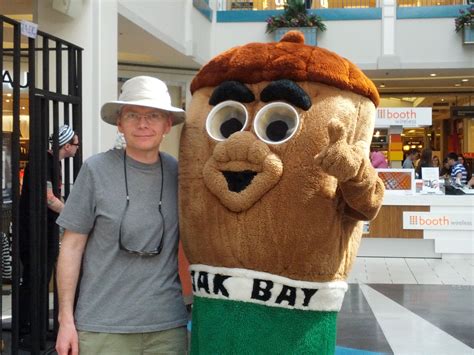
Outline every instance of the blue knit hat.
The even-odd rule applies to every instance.
[[[58,146],[61,147],[67,143],[74,137],[75,133],[70,126],[66,125],[64,125],[59,128],[58,139]],[[53,135],[51,135],[49,139],[52,144],[53,141]]]

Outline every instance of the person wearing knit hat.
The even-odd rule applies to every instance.
[[[59,167],[56,180],[54,177],[55,172],[54,165],[54,155],[52,150],[49,150],[46,155],[46,192],[47,216],[47,231],[48,243],[46,273],[47,283],[51,279],[59,251],[59,240],[55,230],[56,226],[55,221],[64,207],[64,203],[61,190],[62,184],[61,180],[62,160],[74,157],[79,149],[79,140],[78,136],[69,125],[64,125],[58,128],[57,137],[57,143],[54,145],[55,133],[48,138],[53,149],[57,146],[58,151]],[[30,209],[30,173],[29,164],[27,164],[24,171],[23,182],[20,198],[20,256],[23,267],[22,282],[20,289],[20,329],[22,336],[19,343],[24,347],[28,345],[28,338],[27,334],[30,333],[30,315],[29,306],[31,302],[30,300],[32,296],[30,286],[31,282],[30,251],[30,235],[29,231]],[[55,186],[56,181],[59,183]]]
[[[384,185],[369,161],[369,150],[379,96],[374,84],[351,62],[326,49],[305,45],[302,33],[291,30],[277,43],[251,43],[229,49],[211,60],[201,68],[191,83],[192,98],[180,143],[180,236],[189,261],[193,290],[191,354],[331,354],[335,353],[337,318],[347,287],[346,279],[356,256],[362,233],[363,221],[375,218],[383,201]]]
[[[58,145],[60,148],[66,144],[67,143],[71,142],[75,134],[71,127],[67,125],[64,125],[59,128],[58,135]],[[53,140],[54,135],[52,134],[49,139],[52,144]]]
[[[105,352],[111,354],[185,354],[187,345],[187,312],[182,295],[177,266],[178,229],[177,196],[177,160],[170,155],[160,151],[161,142],[174,125],[182,123],[185,117],[184,111],[172,105],[168,88],[162,80],[148,76],[138,76],[125,81],[118,99],[104,103],[100,113],[103,121],[116,126],[126,141],[126,149],[113,149],[90,158],[83,164],[64,209],[56,222],[65,229],[58,262],[59,326],[56,348],[59,355],[74,353],[95,354]],[[77,305],[73,313],[77,279],[80,271],[81,275]]]

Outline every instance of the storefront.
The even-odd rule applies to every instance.
[[[377,113],[371,148],[383,153],[391,168],[399,168],[408,150],[415,149],[419,151],[425,148],[431,149],[433,157],[437,156],[442,166],[443,158],[450,152],[455,152],[463,155],[472,172],[474,153],[474,106],[449,106],[443,115],[439,115],[439,109],[427,107],[379,107]]]

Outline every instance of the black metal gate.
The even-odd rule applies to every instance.
[[[82,151],[80,147],[72,162],[67,158],[61,166],[58,143],[58,129],[63,123],[71,126],[82,143],[82,71],[81,62],[82,48],[39,30],[35,39],[21,36],[21,23],[0,15],[0,38],[2,42],[0,50],[3,84],[0,90],[0,111],[2,115],[2,128],[10,124],[10,132],[0,135],[0,144],[3,148],[0,170],[2,174],[2,189],[0,229],[3,249],[1,274],[2,298],[7,300],[11,297],[11,319],[4,304],[0,303],[3,317],[0,332],[0,337],[5,343],[4,353],[18,354],[20,348],[35,354],[52,352],[57,326],[57,298],[54,286],[54,301],[50,302],[50,284],[47,279],[47,263],[48,243],[51,239],[47,229],[47,205],[46,200],[48,139],[52,135],[53,191],[58,196],[61,176],[64,188],[61,193],[67,198],[72,183],[78,173],[82,160]],[[27,222],[20,220],[20,173],[27,162],[29,171],[29,214]],[[25,273],[20,256],[20,240],[19,236],[20,222],[29,224],[28,252],[29,272]],[[26,305],[20,301],[20,284],[29,277],[31,290],[28,294]],[[20,329],[20,315],[27,315],[29,320],[26,328]],[[25,138],[24,120],[29,116],[29,139]],[[57,238],[60,232],[57,225],[53,232]],[[21,74],[21,66],[25,67],[26,79]],[[5,275],[11,266],[11,275]],[[28,105],[22,104],[28,100]]]

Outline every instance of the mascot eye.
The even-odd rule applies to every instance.
[[[206,121],[206,129],[209,136],[215,140],[220,141],[226,140],[228,138],[234,133],[241,131],[246,127],[248,118],[248,113],[244,105],[236,101],[232,101],[228,100],[219,104],[212,109],[209,114]]]
[[[298,113],[292,106],[282,102],[274,102],[265,106],[259,110],[255,118],[254,127],[255,132],[259,139],[268,144],[281,144],[287,141],[295,134],[298,129],[300,121]]]

